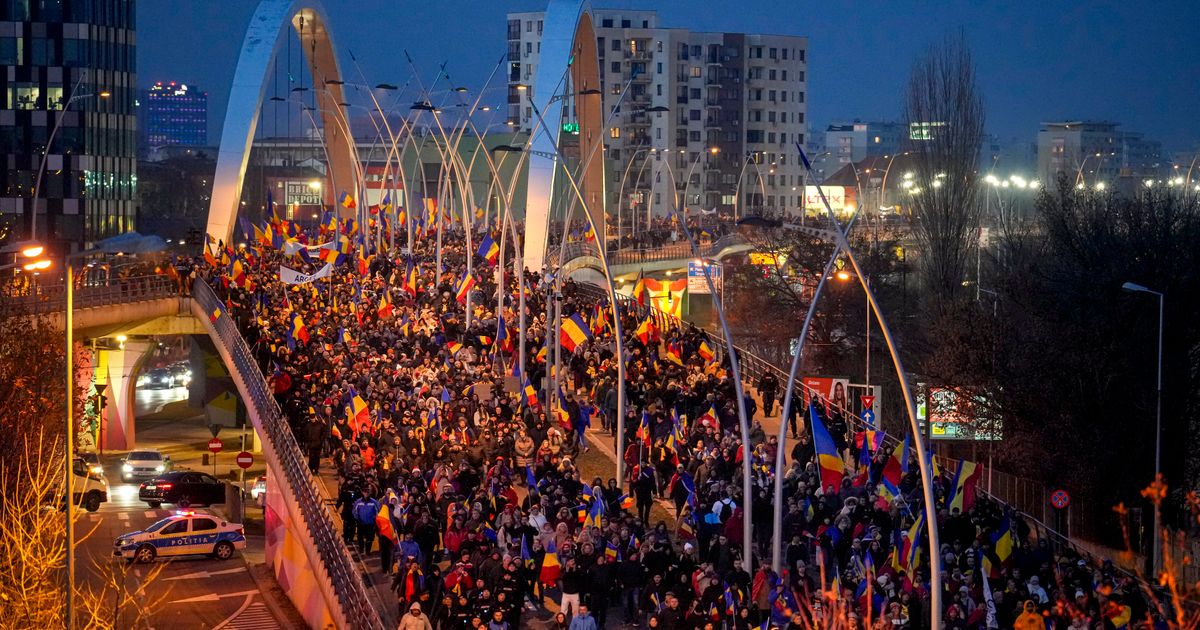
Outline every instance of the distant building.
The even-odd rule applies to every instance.
[[[143,141],[143,148],[147,154],[156,149],[169,146],[202,147],[207,146],[207,93],[187,84],[167,83],[158,82],[142,92],[139,104],[140,125]]]
[[[908,131],[904,123],[888,122],[869,122],[856,121],[849,123],[835,123],[828,126],[825,133],[825,147],[836,160],[839,168],[847,164],[861,161],[868,157],[891,155],[903,151],[908,142]]]
[[[1145,139],[1142,133],[1118,131],[1119,123],[1104,121],[1043,122],[1037,138],[1037,176],[1044,182],[1054,182],[1060,173],[1065,174],[1071,182],[1089,185],[1094,182],[1113,182],[1119,178],[1159,177],[1164,171],[1161,143]]]
[[[59,251],[134,229],[136,215],[135,0],[18,0],[0,3],[0,94],[5,101],[0,109],[0,152],[7,168],[0,170],[0,218],[12,225],[14,239],[36,238]],[[35,216],[34,200],[39,171],[42,175]]]
[[[622,208],[633,207],[640,216],[648,203],[653,216],[666,216],[673,201],[672,174],[682,190],[686,174],[691,171],[685,204],[693,209],[748,210],[755,212],[796,212],[802,203],[803,170],[795,145],[805,141],[807,98],[807,38],[787,35],[700,32],[659,26],[656,11],[597,9],[593,15],[605,116],[616,104],[624,84],[631,82],[630,89],[607,133],[610,204],[615,204],[620,193]],[[509,121],[526,132],[537,122],[528,104],[528,94],[517,87],[535,81],[543,29],[544,12],[508,13]],[[651,107],[665,107],[670,111],[646,113]],[[552,86],[530,86],[533,91],[556,89]],[[627,180],[624,190],[619,192],[621,179]]]

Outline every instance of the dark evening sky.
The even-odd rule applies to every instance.
[[[897,120],[903,86],[915,57],[928,45],[961,30],[974,52],[988,109],[987,130],[1002,139],[1034,140],[1039,121],[1070,119],[1108,119],[1162,141],[1167,151],[1191,149],[1200,144],[1200,48],[1200,3],[1187,1],[1155,2],[1100,1],[986,2],[959,0],[910,2],[875,0],[828,2],[665,0],[605,0],[593,6],[659,10],[660,25],[702,31],[735,31],[801,35],[809,38],[809,122],[815,127],[835,120]],[[353,50],[370,82],[404,83],[410,73],[399,50],[407,47],[427,81],[444,60],[456,83],[479,87],[505,51],[505,13],[511,10],[540,10],[546,5],[536,0],[506,2],[451,0],[414,2],[382,0],[325,0],[340,51]],[[257,2],[253,0],[144,0],[138,3],[138,80],[143,85],[167,79],[195,84],[210,93],[210,141],[215,143],[244,30]]]

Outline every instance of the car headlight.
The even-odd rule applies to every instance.
[[[133,467],[129,464],[123,464],[122,468],[123,472],[129,473],[133,471]]]
[[[98,465],[94,466],[93,466],[89,469],[92,474],[96,474],[98,475],[103,473],[103,467]]]
[[[163,472],[165,469],[164,465],[159,464],[161,465],[156,466],[155,471],[158,472]]]

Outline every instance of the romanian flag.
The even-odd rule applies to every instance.
[[[498,317],[498,323],[497,340],[502,350],[510,353],[514,350],[514,345],[508,331],[503,317]]]
[[[360,248],[357,259],[357,269],[360,276],[366,276],[369,272],[369,267],[374,256],[363,257],[363,249]]]
[[[644,308],[649,304],[649,298],[645,280],[641,271],[639,271],[638,278],[633,289],[632,296],[638,306]]]
[[[965,512],[973,506],[975,498],[975,489],[980,473],[977,463],[961,460],[954,476],[950,494],[946,501],[947,510],[957,509],[961,512]]]
[[[339,328],[338,341],[348,345],[354,343],[350,335],[347,330],[343,327]]]
[[[500,249],[499,246],[489,234],[484,236],[477,251],[478,255],[486,260],[493,265],[497,263]]]
[[[644,411],[643,412],[640,423],[635,435],[636,438],[644,442],[646,448],[648,449],[652,446],[650,430],[650,424],[648,412]]]
[[[652,319],[648,316],[640,323],[635,333],[638,339],[645,345],[649,345],[656,336],[656,330]]]
[[[925,515],[922,511],[907,532],[907,538],[904,542],[901,552],[901,560],[906,568],[910,576],[917,565],[918,558],[919,540],[924,523]]]
[[[405,282],[404,289],[414,297],[417,295],[419,287],[419,273],[412,259],[409,258],[405,275]]]
[[[460,303],[465,304],[469,293],[475,284],[475,279],[473,275],[465,271],[463,276],[458,283],[456,290],[456,300]]]
[[[606,558],[610,561],[614,561],[618,559],[619,551],[617,547],[611,542],[607,542],[604,553]]]
[[[588,230],[584,233],[584,238],[586,242],[593,242],[597,241],[595,232],[593,226],[589,224]]]
[[[621,509],[633,509],[635,505],[634,498],[628,494],[623,494],[619,499],[619,504]]]
[[[387,502],[383,502],[376,516],[376,525],[379,536],[388,538],[394,544],[399,542],[392,524],[391,517],[391,505]]]
[[[221,315],[221,311],[219,307],[215,308],[210,316],[210,321],[214,323],[218,320]]]
[[[899,486],[904,473],[902,469],[902,461],[905,457],[908,441],[907,440],[898,445],[884,466],[881,476],[882,478],[879,485],[879,494],[893,502],[900,496]]]
[[[369,409],[367,403],[352,389],[350,389],[351,398],[345,409],[348,424],[356,434],[369,424]]]
[[[988,573],[989,577],[1000,577],[1000,567],[1004,565],[1012,555],[1015,545],[1015,541],[1010,519],[1006,517],[990,538],[992,546],[992,554],[983,554],[982,566]]]
[[[719,418],[715,409],[715,406],[710,404],[710,408],[696,419],[697,426],[703,426],[707,424],[714,427],[719,427]]]
[[[707,362],[712,361],[715,357],[715,353],[712,348],[708,345],[706,340],[702,340],[698,349],[698,354]]]
[[[840,490],[845,471],[844,463],[837,449],[836,444],[817,414],[815,405],[810,405],[810,420],[813,436],[815,450],[820,472],[822,488],[828,489],[831,485],[835,491]]]
[[[571,420],[570,415],[566,407],[566,399],[560,386],[557,393],[558,400],[558,404],[555,412],[557,416],[560,426],[569,431],[573,429],[573,424]]]
[[[587,325],[583,321],[578,314],[572,314],[571,316],[562,321],[560,332],[560,343],[568,352],[573,353],[579,345],[591,339],[591,335]]]
[[[385,290],[382,294],[377,310],[377,314],[380,319],[390,317],[393,313],[394,309],[389,297],[389,293]]]
[[[542,564],[539,575],[539,580],[542,584],[551,585],[557,581],[560,571],[560,566],[554,541],[549,541]]]
[[[537,397],[537,392],[528,379],[527,377],[524,382],[523,389],[526,404],[531,408],[535,410],[540,410],[540,404]]]
[[[666,346],[665,358],[674,363],[681,366],[683,365],[682,358],[682,351],[679,342],[669,342]]]
[[[544,363],[547,361],[548,349],[547,347],[543,346],[535,356],[535,361],[542,363]]]
[[[357,208],[355,199],[351,195],[344,191],[340,195],[339,200],[339,204],[343,207],[349,209],[353,209]]]
[[[451,341],[446,344],[446,347],[449,352],[451,357],[455,357],[463,348],[462,344],[458,342]]]
[[[293,339],[301,341],[307,344],[310,338],[300,313],[292,313],[290,320],[289,336]]]

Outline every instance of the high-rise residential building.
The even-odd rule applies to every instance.
[[[202,147],[207,145],[207,93],[187,84],[172,82],[164,83],[158,82],[142,92],[139,104],[139,126],[144,143],[144,148],[151,151],[158,148],[170,146]]]
[[[0,114],[0,149],[7,163],[0,175],[0,219],[7,220],[16,239],[34,237],[60,249],[134,229],[136,213],[135,30],[135,0],[13,0],[0,3],[0,93],[5,98]]]
[[[1037,161],[1038,177],[1045,182],[1054,182],[1060,173],[1066,174],[1071,183],[1090,185],[1094,182],[1112,182],[1118,178],[1139,178],[1160,176],[1166,166],[1163,161],[1161,143],[1145,139],[1142,133],[1117,130],[1119,123],[1106,121],[1043,122],[1037,136]]]
[[[852,162],[856,163],[870,157],[893,155],[903,150],[909,141],[909,129],[905,124],[894,122],[865,122],[857,121],[849,123],[833,123],[826,128],[825,137],[826,150],[830,152],[839,167]]]
[[[805,178],[796,145],[805,143],[807,86],[807,37],[785,35],[698,32],[660,26],[656,11],[597,9],[593,13],[605,117],[620,103],[620,109],[605,132],[610,209],[620,196],[623,213],[633,207],[643,222],[647,212],[658,217],[668,216],[673,200],[672,180],[686,194],[685,205],[691,210],[735,211],[758,213],[797,212],[802,203]],[[528,132],[536,123],[522,85],[535,92],[556,87],[531,85],[536,76],[544,18],[542,11],[508,14],[509,120]],[[563,120],[570,125],[569,107]],[[628,94],[619,102],[627,82]],[[627,230],[630,218],[622,219]]]

